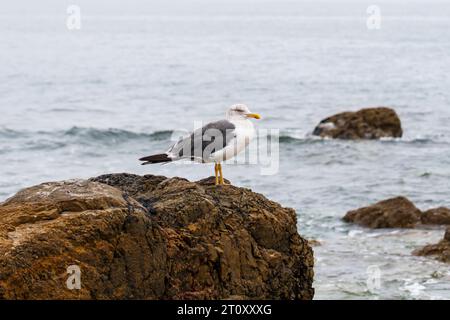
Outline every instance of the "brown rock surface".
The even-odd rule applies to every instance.
[[[357,223],[362,226],[372,228],[411,228],[416,226],[420,221],[421,211],[410,201],[404,197],[398,197],[386,200],[385,200],[372,205],[348,212],[344,217],[343,220],[347,222]]]
[[[370,108],[362,109],[356,112],[345,112],[334,115],[321,121],[318,126],[314,129],[313,134],[318,136],[342,139],[378,139],[384,137],[401,137],[403,133],[400,119],[394,110],[386,107],[378,107],[376,108]]]
[[[450,263],[450,227],[448,227],[444,236],[444,239],[440,241],[440,242],[436,244],[428,245],[420,249],[413,252],[413,254],[421,256],[432,256],[436,257],[436,259],[443,262]]]
[[[104,175],[87,181],[82,180],[48,183],[23,190],[0,205],[0,298],[11,299],[222,299],[233,297],[267,299],[313,299],[313,254],[308,242],[297,234],[295,212],[246,189],[232,186],[213,186],[210,178],[196,183],[178,178],[169,179],[159,176],[139,176],[127,174]],[[71,265],[79,265],[81,272],[81,290],[70,290],[66,287],[67,269]]]
[[[424,224],[445,225],[450,225],[450,208],[440,207],[428,210],[422,213],[421,218],[421,222]]]

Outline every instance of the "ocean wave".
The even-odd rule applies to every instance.
[[[49,149],[61,148],[67,145],[76,144],[114,144],[140,140],[151,141],[158,141],[169,140],[172,135],[173,131],[169,130],[161,130],[148,133],[112,128],[104,129],[77,127],[73,127],[66,130],[45,131],[15,130],[4,128],[0,129],[0,137],[3,141],[12,142],[23,145],[27,149]]]
[[[392,144],[410,144],[414,145],[417,144],[417,145],[445,143],[443,144],[446,144],[450,142],[448,141],[443,140],[441,136],[417,136],[415,137],[411,137],[393,138],[387,137],[389,138],[381,138],[379,141],[383,143]]]
[[[320,137],[311,135],[312,134],[306,134],[304,135],[294,134],[283,133],[279,135],[270,135],[270,139],[278,138],[279,143],[282,144],[303,144],[322,143],[327,142],[332,140],[334,139]]]
[[[45,131],[18,130],[6,128],[0,128],[0,138],[7,139],[32,139],[35,141],[41,138],[56,140],[63,138],[74,139],[79,139],[81,143],[98,142],[105,142],[118,143],[136,140],[160,141],[169,140],[176,131],[174,130],[161,130],[147,133],[115,128],[102,129],[98,128],[75,126],[65,130]],[[327,143],[343,143],[362,142],[392,144],[406,144],[419,145],[440,143],[449,144],[450,142],[444,139],[440,136],[422,136],[402,138],[383,138],[379,140],[356,140],[358,141],[324,138],[307,133],[289,130],[278,134],[268,134],[266,137],[272,140],[277,138],[280,144],[304,144]]]
[[[173,131],[169,130],[156,131],[149,133],[137,132],[121,129],[112,128],[106,129],[88,128],[76,127],[72,127],[72,128],[63,132],[63,135],[71,137],[82,138],[87,139],[93,141],[103,141],[108,140],[123,141],[127,141],[137,139],[149,139],[154,141],[160,140],[164,140],[169,139]]]
[[[115,128],[99,129],[100,128],[80,127],[75,126],[66,130],[48,131],[41,130],[39,131],[32,131],[24,130],[20,131],[11,129],[0,129],[0,137],[7,138],[23,138],[32,137],[35,139],[41,137],[51,137],[56,138],[60,137],[75,138],[80,138],[86,141],[104,141],[108,140],[125,141],[140,139],[147,139],[155,141],[169,140],[176,131],[174,130],[163,130],[147,133]],[[266,137],[272,139],[277,139],[281,143],[304,143],[328,141],[332,139],[308,135],[283,133],[279,135],[268,134]]]
[[[294,137],[289,135],[279,135],[278,138],[280,143],[291,143],[300,142],[304,140],[303,138]],[[271,136],[271,138],[273,137],[275,136]]]
[[[33,139],[41,137],[51,137],[53,138],[64,137],[76,139],[78,138],[87,141],[104,141],[113,140],[117,142],[141,139],[146,139],[154,141],[158,141],[169,140],[176,131],[177,130],[161,130],[148,133],[131,131],[129,130],[115,128],[99,129],[100,128],[82,127],[75,126],[65,130],[47,131],[43,130],[37,131],[7,129],[7,128],[0,129],[0,137],[7,138],[24,138],[33,137]],[[272,139],[278,138],[280,143],[299,143],[320,142],[332,139],[318,137],[310,135],[293,134],[283,133],[279,135],[269,135],[268,137]]]
[[[5,128],[0,128],[0,138],[15,138],[23,136],[25,132],[11,129]]]
[[[334,142],[345,143],[352,143],[356,142],[361,143],[372,143],[395,144],[420,145],[431,144],[450,144],[450,141],[446,140],[441,137],[424,137],[402,138],[382,138],[378,140],[353,140],[337,139],[333,139],[326,137],[325,138],[311,135],[309,134],[302,136],[286,134],[282,134],[278,136],[280,144],[300,144],[304,143],[308,144],[313,143]],[[272,135],[272,137],[278,137],[273,135]]]

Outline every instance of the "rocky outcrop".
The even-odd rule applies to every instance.
[[[217,299],[238,298],[261,299],[313,299],[313,254],[308,242],[297,234],[295,212],[246,189],[228,185],[214,186],[213,180],[207,179],[194,183],[184,179],[147,175],[113,174],[92,179],[46,183],[23,190],[0,205],[0,298],[7,299]],[[66,284],[73,266],[80,270],[80,289],[69,289]]]
[[[450,225],[450,208],[440,207],[428,210],[423,212],[421,216],[421,220],[422,224],[443,225]]]
[[[348,212],[343,219],[346,222],[355,223],[368,228],[412,228],[427,225],[450,225],[450,209],[442,207],[432,209],[422,212],[410,201],[404,197],[397,197],[391,199],[385,200],[372,205]],[[450,262],[450,228],[447,229],[443,240],[437,244],[428,245],[413,252],[413,254],[423,256],[435,256],[441,261],[446,262]]]
[[[344,216],[343,221],[351,223],[355,223],[368,228],[413,228],[422,225],[450,225],[450,209],[442,207],[431,209],[423,212],[416,207],[411,201],[404,197],[400,196],[382,201],[372,205],[355,210],[350,211]]]
[[[384,107],[370,108],[362,109],[356,112],[345,112],[334,115],[321,121],[318,126],[314,129],[313,134],[318,136],[341,139],[378,139],[384,137],[401,137],[403,133],[400,120],[396,112],[392,109]]]
[[[348,212],[343,219],[344,221],[358,224],[365,227],[374,228],[411,228],[416,226],[420,221],[421,211],[410,201],[404,197],[397,197],[391,199],[385,200],[372,205]]]
[[[415,255],[422,256],[432,256],[439,260],[443,262],[450,263],[450,227],[448,227],[444,236],[443,240],[436,244],[428,245],[424,247],[413,252]]]

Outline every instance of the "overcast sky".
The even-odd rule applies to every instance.
[[[379,5],[385,16],[402,16],[407,15],[430,16],[445,16],[450,18],[450,1],[446,0],[125,0],[42,0],[36,1],[22,0],[6,1],[0,2],[0,16],[19,15],[57,15],[66,10],[67,6],[74,4],[80,6],[84,15],[194,15],[198,14],[225,15],[265,15],[269,13],[273,15],[326,16],[358,16],[366,8],[371,5]]]

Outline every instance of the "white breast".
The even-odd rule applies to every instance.
[[[246,148],[253,138],[255,134],[255,130],[252,122],[247,119],[242,119],[244,120],[231,121],[235,126],[235,138],[229,141],[226,147],[212,154],[210,160],[216,162],[225,161],[235,156],[241,152]]]

